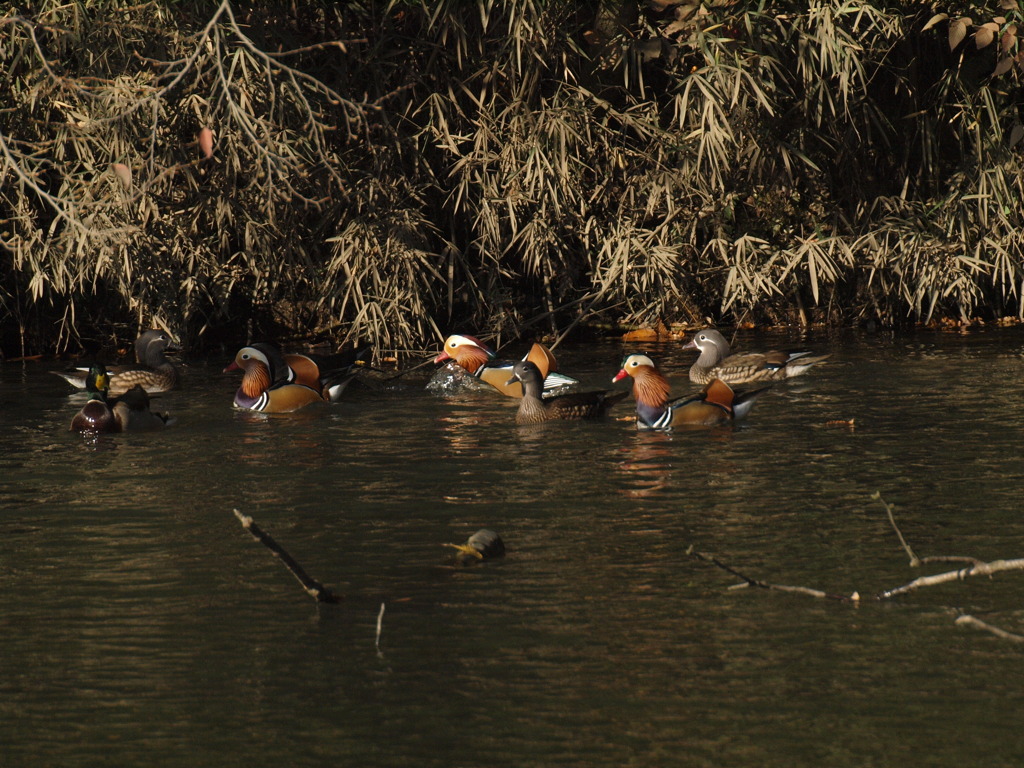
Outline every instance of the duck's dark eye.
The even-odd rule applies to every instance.
[[[242,354],[242,359],[247,360],[250,358],[249,354],[244,354],[243,356]]]

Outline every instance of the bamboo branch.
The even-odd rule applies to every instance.
[[[336,595],[329,589],[308,575],[304,570],[284,548],[258,526],[251,517],[243,514],[236,509],[232,510],[245,530],[249,532],[255,539],[266,546],[277,557],[283,562],[300,583],[305,591],[321,603],[336,603],[341,602],[342,598]]]

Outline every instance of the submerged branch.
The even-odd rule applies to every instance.
[[[234,513],[245,529],[258,541],[266,546],[274,555],[280,559],[300,583],[305,591],[321,603],[338,603],[343,599],[334,594],[331,590],[308,575],[305,571],[284,548],[258,526],[251,517],[243,514],[235,508]]]
[[[1009,632],[980,620],[970,615],[965,614],[958,617],[955,622],[958,625],[970,626],[980,630],[988,632],[1002,639],[1009,640],[1015,642],[1024,642],[1024,635]]]
[[[845,602],[859,602],[859,594],[855,592],[849,596],[830,593],[817,589],[799,586],[775,584],[748,576],[713,556],[696,551],[693,547],[687,549],[688,554],[704,562],[710,563],[742,580],[744,584],[738,586],[744,587],[751,586],[769,590],[800,594],[821,599],[830,599]]]

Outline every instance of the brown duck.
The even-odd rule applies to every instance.
[[[520,425],[532,425],[554,420],[574,420],[601,417],[616,403],[624,398],[628,392],[593,391],[589,392],[573,393],[542,399],[543,381],[540,369],[533,362],[521,361],[514,364],[512,376],[507,383],[522,382],[523,395],[516,416],[516,423]]]
[[[780,381],[803,374],[812,366],[826,359],[831,355],[813,355],[808,351],[791,352],[773,351],[762,353],[751,353],[731,354],[730,344],[718,330],[706,329],[696,333],[693,339],[681,348],[686,349],[700,350],[700,355],[689,371],[689,379],[696,384],[706,385],[714,379],[718,379],[730,385],[752,383]]]
[[[109,396],[120,396],[138,384],[149,394],[166,392],[175,388],[179,382],[179,372],[174,363],[167,358],[165,354],[180,351],[166,332],[158,329],[150,329],[140,335],[135,343],[136,365],[130,366],[113,366],[107,370]],[[88,369],[78,369],[71,371],[53,371],[78,389],[87,388]]]

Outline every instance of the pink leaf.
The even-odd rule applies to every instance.
[[[113,163],[111,167],[115,174],[117,176],[125,190],[130,190],[132,185],[132,174],[131,170],[127,165],[120,163]]]
[[[198,141],[200,149],[204,157],[207,159],[211,158],[213,154],[213,147],[214,139],[212,129],[205,127],[200,130],[198,137]]]

